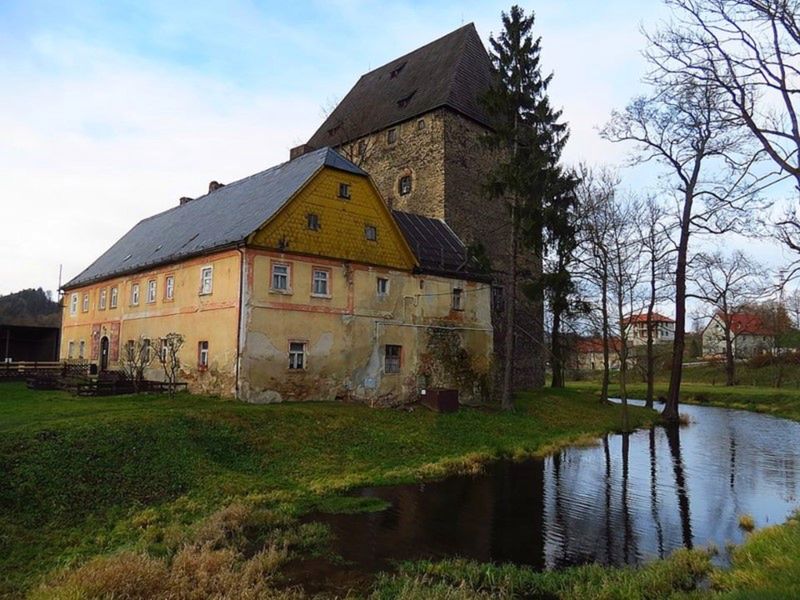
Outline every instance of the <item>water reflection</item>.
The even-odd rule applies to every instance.
[[[663,557],[678,547],[714,545],[723,550],[727,542],[741,542],[743,534],[738,527],[738,515],[751,513],[758,526],[783,521],[795,507],[800,490],[796,471],[800,454],[800,424],[751,413],[704,407],[684,407],[694,424],[683,428],[661,428],[605,437],[597,447],[567,449],[546,458],[519,463],[503,462],[493,465],[484,475],[452,478],[430,484],[364,489],[360,494],[387,499],[392,507],[371,515],[321,515],[314,517],[330,524],[336,536],[336,550],[361,573],[386,569],[395,560],[460,556],[482,561],[511,562],[549,569],[590,562],[606,564],[636,564],[652,558]]]

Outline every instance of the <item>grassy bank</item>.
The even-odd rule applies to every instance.
[[[0,393],[0,594],[15,596],[35,587],[44,575],[59,567],[73,567],[89,561],[81,570],[69,569],[60,581],[64,588],[46,588],[43,597],[92,597],[126,585],[122,572],[136,564],[141,581],[173,586],[158,593],[194,586],[185,579],[193,564],[217,565],[219,587],[226,581],[273,581],[282,562],[319,546],[322,533],[293,524],[291,517],[312,507],[353,508],[337,495],[351,487],[426,479],[479,469],[486,461],[502,456],[525,456],[620,427],[619,407],[600,406],[589,394],[576,390],[523,394],[513,415],[466,409],[451,415],[437,415],[423,409],[407,412],[328,403],[257,406],[186,395],[171,400],[161,396],[79,399],[60,392],[31,392],[19,384],[1,384]],[[273,554],[256,559],[245,548],[253,539],[268,540]],[[651,418],[651,412],[632,410],[632,424],[639,425]]]
[[[800,389],[765,387],[715,385],[691,380],[691,370],[688,370],[687,376],[690,380],[681,384],[681,400],[686,403],[701,404],[754,411],[800,421]],[[595,381],[568,382],[568,388],[596,396],[600,389],[600,384]],[[627,386],[628,397],[642,399],[646,396],[646,385],[636,382]],[[668,388],[668,382],[658,380],[655,385],[656,397],[666,395]],[[619,396],[619,386],[613,381],[608,392],[613,396]]]

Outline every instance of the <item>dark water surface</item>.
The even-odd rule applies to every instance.
[[[518,463],[502,461],[490,466],[483,475],[451,477],[440,482],[362,489],[356,495],[380,497],[392,505],[382,512],[357,515],[315,515],[313,519],[329,524],[335,536],[334,549],[346,561],[342,566],[321,561],[299,564],[296,579],[332,588],[378,571],[390,569],[396,560],[462,556],[484,562],[514,562],[542,570],[593,562],[612,565],[635,564],[666,555],[680,547],[718,546],[725,561],[725,544],[742,542],[744,534],[738,527],[738,516],[752,514],[758,527],[783,522],[800,503],[800,424],[759,414],[709,407],[681,406],[681,412],[690,416],[693,424],[679,429],[658,427],[625,435],[608,435],[595,447],[569,448],[545,458]]]

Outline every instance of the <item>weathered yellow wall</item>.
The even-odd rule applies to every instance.
[[[350,399],[382,404],[393,404],[415,400],[420,386],[459,387],[462,401],[477,401],[485,395],[491,367],[492,345],[489,284],[415,274],[410,272],[252,249],[247,249],[240,398],[254,402]],[[292,275],[291,294],[270,291],[271,264],[275,262],[290,265]],[[314,267],[330,268],[332,275],[331,298],[311,297],[311,272]],[[384,349],[386,344],[402,345],[401,372],[396,374],[384,374]],[[289,345],[293,340],[307,344],[307,366],[301,371],[289,370]],[[453,286],[463,288],[464,311],[451,311],[451,294]],[[377,277],[389,278],[389,294],[384,297],[377,295]],[[443,353],[436,340],[445,344],[444,355],[451,351],[458,364],[442,364]]]
[[[268,248],[280,248],[288,252],[329,257],[367,264],[410,270],[416,261],[380,196],[368,178],[326,167],[312,179],[285,208],[252,237],[252,245]],[[308,229],[306,216],[310,213],[318,215],[320,220],[320,229],[316,231]],[[370,241],[365,238],[365,224],[377,227],[377,241]],[[350,187],[350,199],[338,198],[339,183],[348,183]]]
[[[239,251],[231,250],[106,281],[96,284],[65,291],[60,358],[67,361],[69,341],[75,341],[75,360],[80,340],[86,343],[86,360],[98,362],[99,338],[105,335],[116,342],[117,347],[109,353],[123,358],[125,341],[143,336],[155,341],[168,333],[175,332],[185,335],[185,343],[180,353],[182,367],[181,380],[189,382],[192,390],[231,396],[235,394],[235,374],[237,350],[241,256]],[[209,341],[209,369],[200,373],[197,368],[197,350],[199,341]],[[201,268],[213,266],[213,286],[211,295],[200,295]],[[169,274],[175,277],[174,300],[165,300],[165,279]],[[147,303],[147,282],[154,279],[157,283],[156,301]],[[140,286],[139,306],[131,306],[131,288],[137,281]],[[115,286],[119,289],[117,309],[110,308],[110,289]],[[79,295],[77,315],[70,314],[70,299],[73,292]],[[157,363],[146,373],[149,378],[162,379],[163,375]],[[98,308],[101,289],[108,290],[106,310]],[[83,313],[82,300],[84,293],[89,293],[89,310]],[[117,369],[121,367],[120,361],[110,361],[109,368]]]

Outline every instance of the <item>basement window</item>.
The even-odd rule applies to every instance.
[[[339,183],[338,197],[344,199],[351,199],[350,190],[350,184],[346,183]]]
[[[392,128],[388,130],[387,135],[387,144],[393,144],[397,142],[397,128]]]
[[[405,195],[409,194],[412,190],[412,179],[410,175],[405,175],[400,178],[398,186],[400,195]]]
[[[290,342],[289,347],[289,370],[301,370],[305,368],[306,360],[305,362],[306,344],[303,342]]]
[[[320,220],[318,214],[308,213],[307,216],[307,227],[309,230],[316,231],[320,231]]]
[[[207,370],[209,365],[209,341],[199,341],[198,344],[198,369],[203,370]]]
[[[402,347],[399,345],[391,345],[387,344],[385,347],[384,368],[384,372],[387,374],[399,373],[401,366],[401,355]]]
[[[365,236],[366,240],[371,241],[377,241],[377,227],[370,225],[365,225]]]

